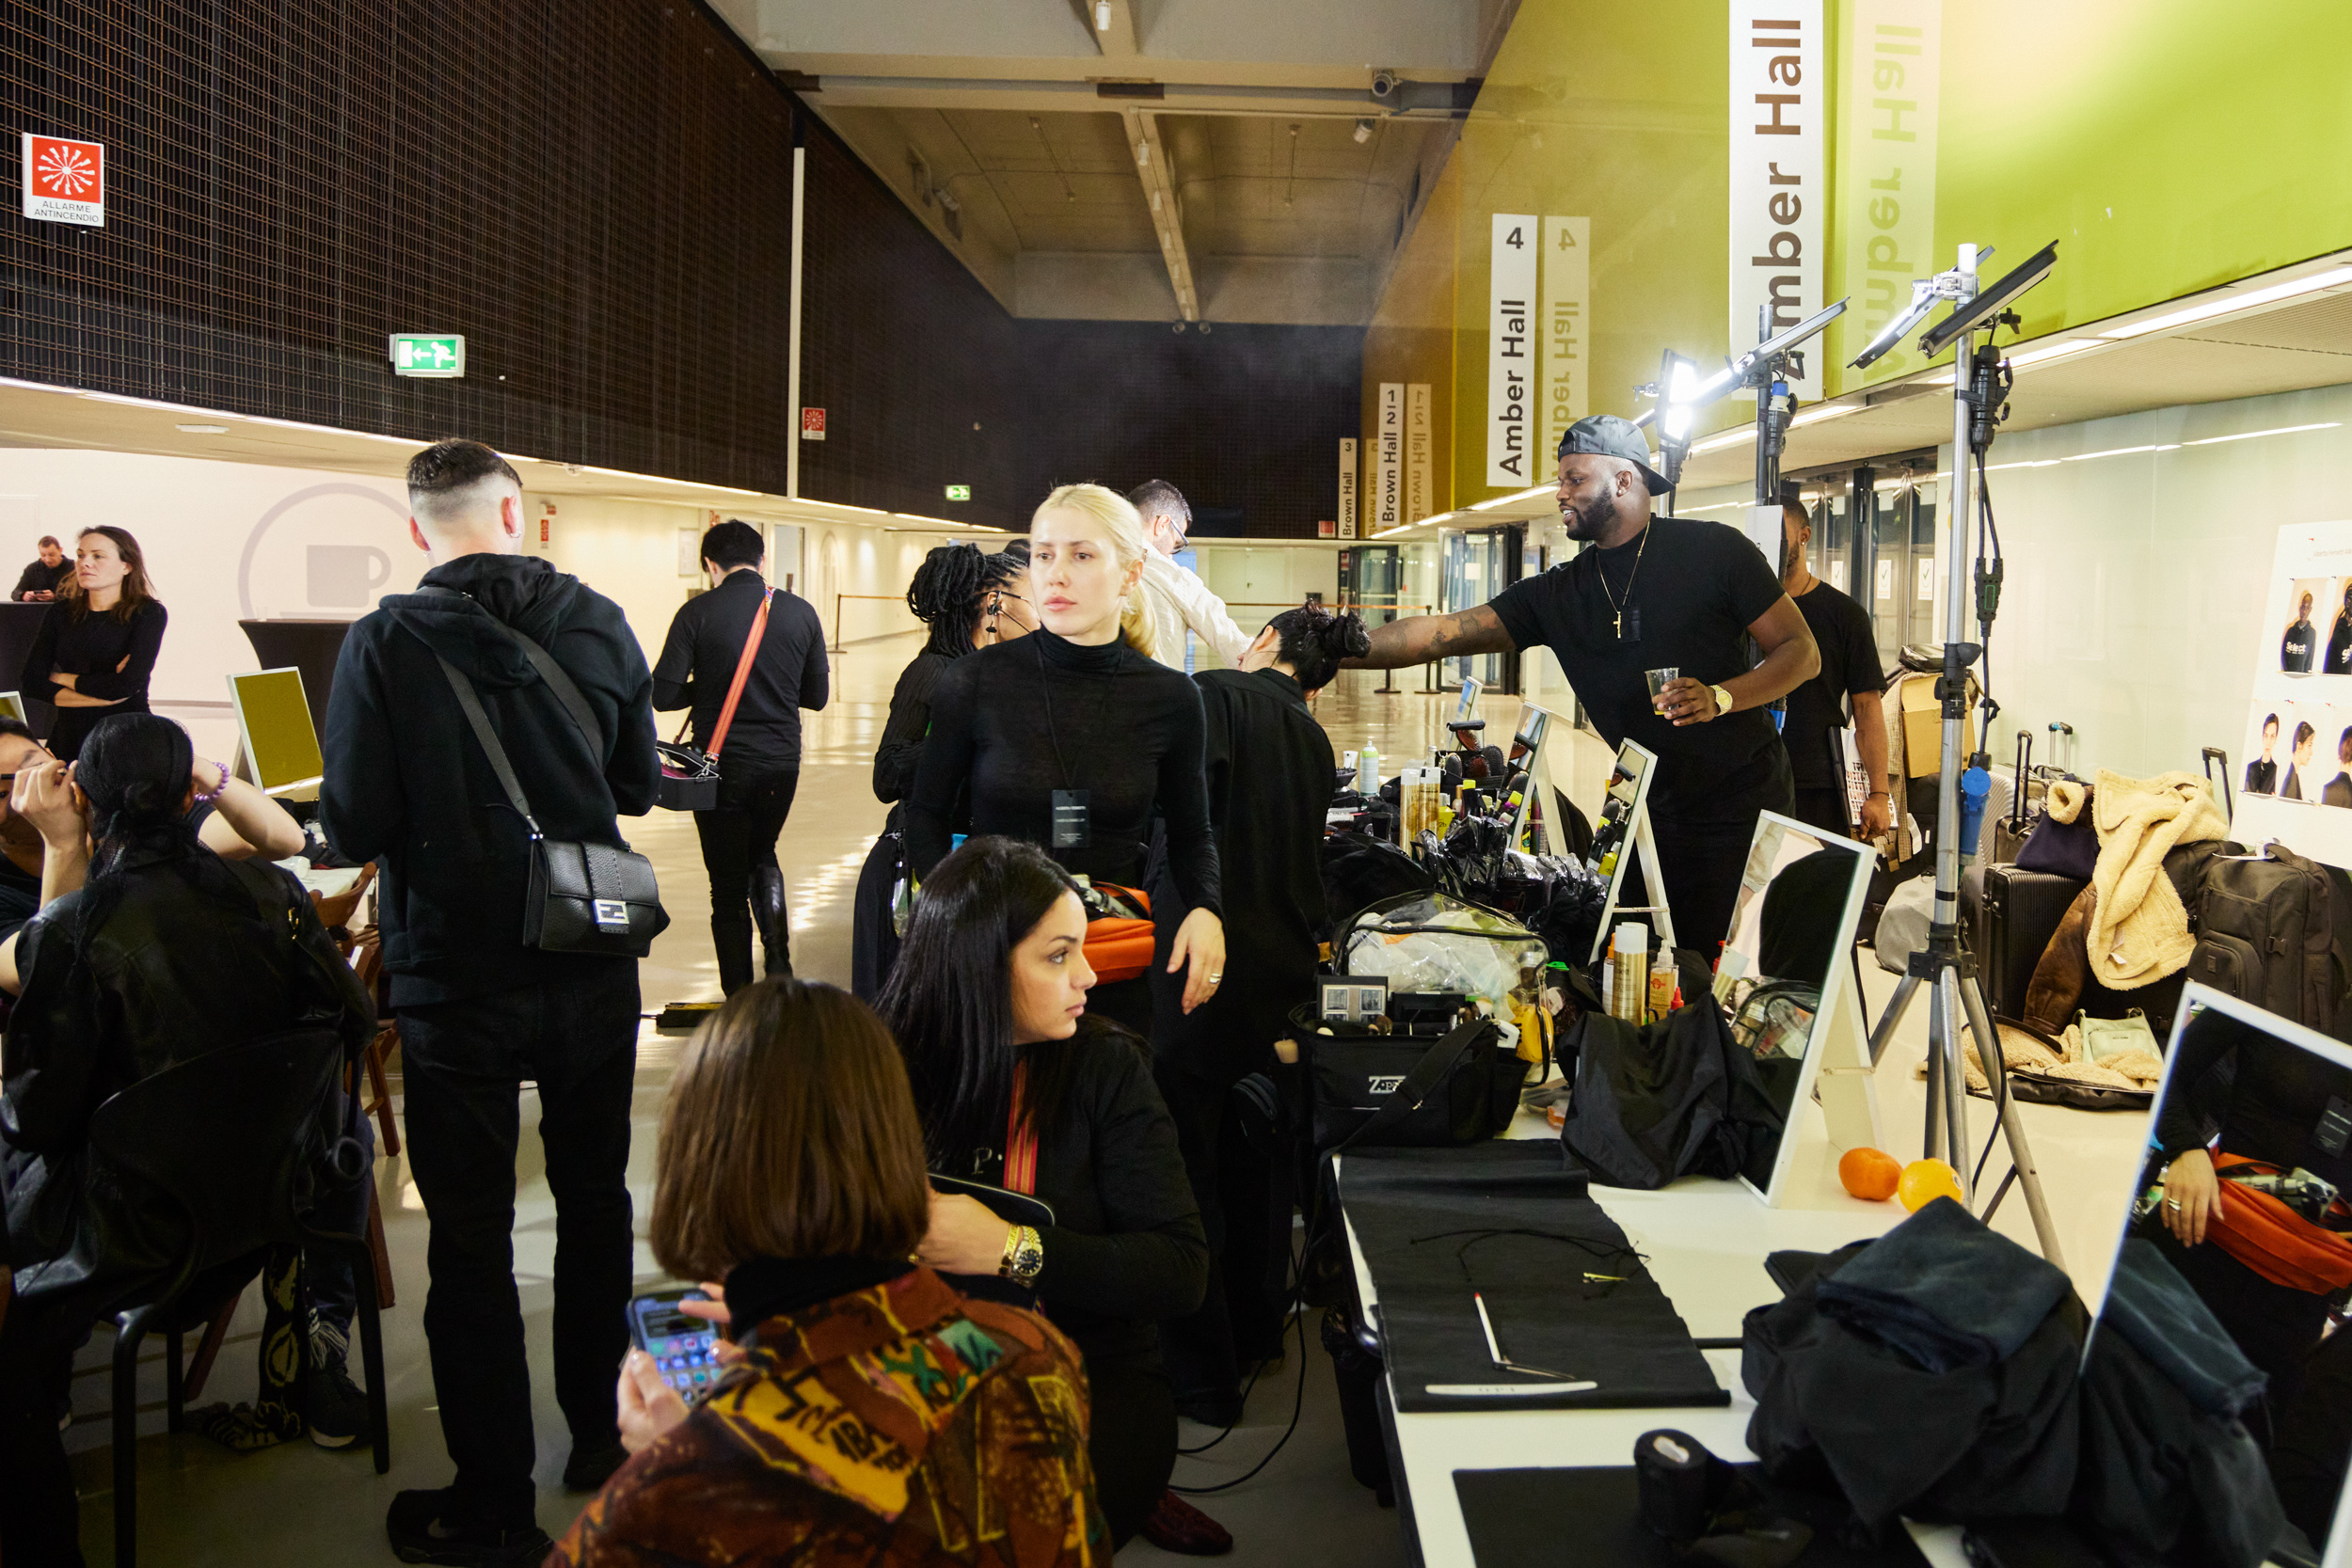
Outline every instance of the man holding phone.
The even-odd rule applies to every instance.
[[[1713,961],[1727,932],[1757,814],[1792,808],[1791,769],[1768,705],[1817,673],[1821,660],[1812,634],[1767,560],[1743,534],[1720,523],[1650,515],[1650,498],[1667,489],[1636,426],[1613,416],[1593,416],[1573,423],[1559,445],[1557,505],[1569,536],[1589,547],[1540,576],[1512,584],[1488,604],[1453,614],[1406,618],[1375,628],[1362,668],[1391,668],[1454,657],[1549,646],[1595,724],[1613,747],[1631,737],[1660,755],[1648,805],[1662,863],[1660,871],[1680,944]],[[1645,671],[1675,669],[1651,697]],[[1752,669],[1744,639],[1752,639],[1764,656]]]

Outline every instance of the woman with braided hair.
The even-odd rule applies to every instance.
[[[75,1345],[92,1322],[152,1287],[187,1243],[178,1208],[94,1161],[87,1133],[99,1106],[124,1088],[214,1053],[297,1027],[330,1029],[356,1059],[375,1029],[373,1006],[320,926],[309,897],[289,874],[259,860],[226,861],[201,846],[187,819],[192,803],[219,784],[196,763],[187,735],[167,719],[135,712],[104,717],[87,734],[75,765],[46,761],[17,772],[9,807],[40,831],[46,844],[42,909],[0,949],[0,986],[19,993],[0,1053],[0,1199],[5,1199],[7,1259],[18,1290],[0,1332],[0,1474],[8,1478],[8,1507],[0,1510],[0,1551],[9,1562],[77,1562],[75,1497],[56,1420]],[[324,1228],[361,1233],[372,1183],[362,1180],[342,1192],[321,1191],[316,1216]],[[338,1091],[315,1107],[310,1137],[322,1148],[341,1135],[345,1120]],[[264,1131],[226,1125],[212,1131],[230,1145]],[[190,1169],[184,1182],[200,1186],[208,1173]]]
[[[899,943],[893,914],[894,893],[903,874],[903,800],[911,790],[923,744],[930,728],[931,690],[948,665],[970,651],[1023,637],[1037,625],[1026,599],[1026,541],[1016,541],[1005,553],[986,554],[971,544],[950,544],[930,551],[905,594],[909,610],[930,629],[925,645],[898,678],[874,764],[872,785],[877,798],[893,809],[861,872],[853,912],[851,990],[869,1004],[879,996]]]

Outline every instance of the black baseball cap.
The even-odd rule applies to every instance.
[[[1561,458],[1573,453],[1607,455],[1626,461],[1636,468],[1652,495],[1661,495],[1674,488],[1649,463],[1650,451],[1639,428],[1623,418],[1597,414],[1576,420],[1564,435],[1555,455]]]

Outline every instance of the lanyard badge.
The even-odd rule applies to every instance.
[[[1088,790],[1064,789],[1052,791],[1052,816],[1051,847],[1057,849],[1090,847],[1090,823]]]

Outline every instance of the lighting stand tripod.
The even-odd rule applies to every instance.
[[[1870,1037],[1871,1060],[1879,1060],[1921,987],[1929,988],[1930,1012],[1925,1153],[1955,1167],[1965,1201],[1974,1206],[1976,1189],[1962,1045],[1963,1026],[1974,1039],[2042,1252],[2051,1263],[2066,1266],[2014,1097],[2009,1092],[2001,1048],[1958,921],[1963,832],[1960,772],[1970,708],[1969,670],[1982,655],[1982,645],[1966,641],[1967,574],[1963,568],[1967,531],[1978,506],[1977,476],[1971,462],[1990,440],[1997,414],[1987,402],[1996,395],[1994,376],[1979,372],[1975,329],[2055,265],[2054,245],[1989,289],[1979,290],[1977,246],[1962,245],[1956,269],[1915,284],[1912,306],[1854,361],[1858,368],[1878,357],[1940,298],[1954,301],[1951,315],[1922,338],[1920,349],[1931,360],[1947,345],[1955,345],[1952,483],[1946,513],[1947,581],[1943,669],[1935,686],[1943,722],[1931,923],[1925,947],[1915,954]]]

